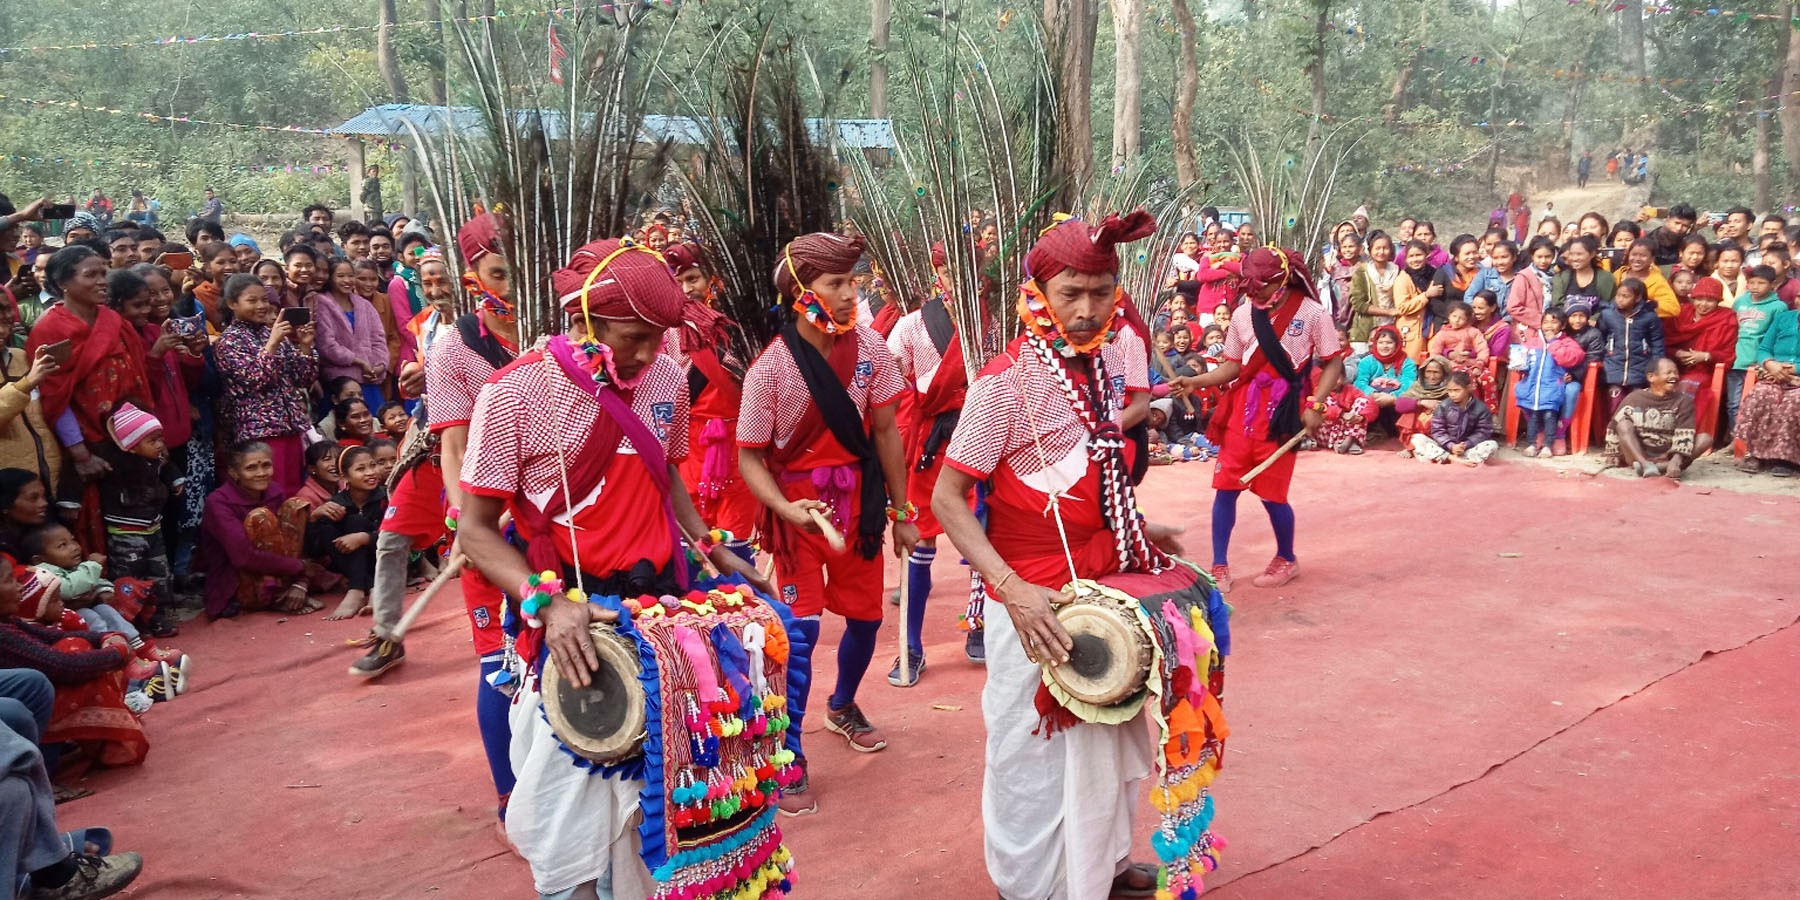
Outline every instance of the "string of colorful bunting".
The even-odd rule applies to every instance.
[[[338,25],[286,30],[250,30],[220,34],[179,35],[122,41],[94,41],[56,45],[43,45],[0,48],[0,55],[57,51],[119,50],[249,41],[291,39],[377,31],[385,26],[373,25]],[[409,29],[433,27],[457,23],[477,24],[486,21],[564,16],[585,9],[603,12],[639,9],[659,4],[667,6],[677,5],[681,0],[634,0],[626,3],[605,3],[556,7],[548,10],[512,12],[501,10],[490,16],[448,17],[436,20],[398,22],[388,27]]]

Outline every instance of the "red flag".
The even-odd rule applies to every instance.
[[[562,64],[569,56],[557,33],[553,18],[548,25],[549,77],[552,82],[558,85],[564,85],[564,78],[562,72]]]

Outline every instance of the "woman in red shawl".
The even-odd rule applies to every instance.
[[[155,400],[145,373],[142,341],[118,313],[106,305],[107,259],[89,248],[78,246],[63,249],[52,257],[45,272],[49,290],[61,300],[45,311],[32,328],[26,355],[34,357],[39,347],[69,343],[67,359],[39,387],[42,410],[85,483],[76,534],[85,548],[98,548],[105,543],[99,528],[97,479],[110,469],[107,462],[90,452],[89,444],[107,440],[106,423],[116,408],[127,401],[142,408],[152,408]],[[73,495],[66,488],[58,493],[66,497]]]
[[[1723,286],[1717,279],[1704,278],[1695,282],[1690,298],[1670,324],[1667,336],[1667,351],[1680,367],[1681,377],[1678,387],[1695,399],[1697,434],[1715,434],[1717,422],[1717,404],[1711,390],[1714,366],[1722,363],[1728,372],[1734,365],[1739,323],[1731,310],[1722,308]]]

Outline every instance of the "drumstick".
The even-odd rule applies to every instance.
[[[1264,460],[1240,478],[1240,484],[1247,484],[1254,479],[1279,459],[1297,446],[1308,435],[1304,429],[1294,435],[1285,443]]]
[[[392,632],[391,640],[397,643],[401,641],[405,633],[421,614],[434,596],[459,573],[466,560],[466,556],[457,551],[453,545],[450,559],[427,588],[408,610]]]
[[[900,573],[899,591],[899,667],[902,686],[910,686],[913,682],[910,666],[910,645],[908,632],[909,586],[909,575],[910,563],[903,558]]]
[[[818,528],[834,552],[842,552],[846,545],[843,535],[831,522],[816,509],[808,509],[808,515]]]

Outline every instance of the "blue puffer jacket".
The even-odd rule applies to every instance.
[[[1571,367],[1585,364],[1585,349],[1565,333],[1545,346],[1531,346],[1526,349],[1526,365],[1515,388],[1515,398],[1520,409],[1538,411],[1559,410],[1563,397],[1563,385]]]
[[[1607,385],[1633,388],[1646,386],[1649,370],[1655,360],[1665,355],[1664,333],[1659,319],[1650,304],[1640,303],[1628,317],[1614,306],[1607,306],[1599,312],[1598,328],[1607,339],[1603,367],[1604,380]]]

